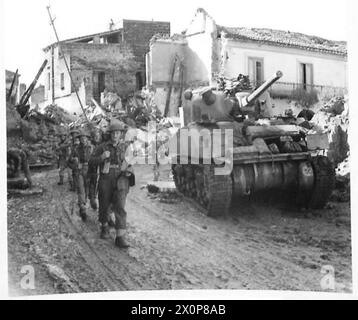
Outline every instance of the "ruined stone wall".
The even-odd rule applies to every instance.
[[[124,96],[133,92],[136,86],[135,72],[138,68],[131,49],[127,44],[98,44],[76,43],[61,44],[61,48],[71,70],[74,86],[72,84],[66,68],[64,58],[61,54],[59,49],[55,46],[53,59],[54,79],[52,79],[52,59],[51,50],[46,51],[46,55],[50,61],[48,67],[44,73],[45,79],[45,105],[51,104],[52,100],[52,91],[54,87],[55,99],[55,103],[62,107],[70,113],[81,111],[74,89],[78,89],[80,98],[83,105],[87,105],[92,104],[91,98],[93,98],[95,92],[98,100],[100,93],[98,87],[98,73],[105,73],[105,78],[104,88],[121,96]]]
[[[81,88],[81,100],[84,105],[92,104],[91,99],[97,85],[97,95],[99,95],[98,88],[98,73],[101,72],[105,74],[105,88],[120,95],[126,95],[132,92],[135,88],[135,71],[137,67],[131,50],[126,44],[92,44],[75,43],[71,44],[62,44],[62,50],[70,67],[74,84],[72,85],[66,68],[64,60],[57,47],[54,56],[54,63],[55,77],[54,82],[56,103],[60,105],[63,103],[63,107],[70,112],[75,110],[68,110],[69,106],[69,102],[72,102],[75,95],[75,90]],[[63,73],[64,81],[60,80]]]
[[[135,89],[135,71],[137,67],[131,48],[125,44],[81,44],[77,43],[75,44],[66,44],[64,51],[71,53],[71,68],[76,86],[79,86],[83,80],[86,88],[86,103],[93,90],[93,87],[98,80],[94,77],[100,72],[105,72],[105,86],[107,90],[114,92],[120,95],[127,95]]]
[[[143,81],[145,81],[146,60],[145,56],[149,51],[149,44],[150,40],[154,35],[159,34],[166,35],[170,35],[170,22],[145,21],[123,20],[123,34],[125,42],[130,46],[134,55],[135,60],[138,64],[138,70],[141,74]]]

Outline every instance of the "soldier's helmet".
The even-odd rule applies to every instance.
[[[61,136],[59,137],[63,136],[67,136],[67,132],[65,128],[61,127],[60,127],[57,132],[57,136]]]
[[[121,121],[117,120],[118,119],[113,119],[111,122],[109,127],[108,128],[108,132],[121,131],[126,131],[128,127],[126,124]]]
[[[79,130],[75,128],[73,128],[70,130],[70,134],[73,136],[77,135],[78,133],[79,135]]]
[[[84,129],[82,129],[78,132],[78,136],[80,136],[78,137],[85,136],[89,138],[92,136],[88,133],[89,132]]]
[[[79,132],[75,132],[72,137],[73,139],[77,139],[78,138],[79,140],[80,136]]]

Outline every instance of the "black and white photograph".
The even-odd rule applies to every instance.
[[[285,1],[281,0],[261,1],[172,1],[156,0],[118,1],[2,0],[2,86],[3,131],[4,163],[2,181],[4,188],[3,234],[7,292],[10,298],[95,293],[99,296],[109,293],[159,293],[195,292],[202,298],[209,289],[217,299],[229,292],[237,298],[246,293],[276,292],[281,294],[312,293],[353,296],[354,229],[351,205],[351,144],[350,109],[352,105],[350,77],[349,1]]]

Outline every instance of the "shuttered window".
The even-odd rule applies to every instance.
[[[256,86],[261,85],[264,81],[264,63],[263,58],[250,57],[248,60],[248,72],[250,80],[254,86]]]
[[[61,90],[64,90],[65,89],[64,78],[64,73],[62,73],[61,72],[60,77]]]

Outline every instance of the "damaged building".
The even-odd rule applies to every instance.
[[[173,92],[170,96],[170,115],[178,115],[179,96],[182,91],[181,87],[190,88],[197,88],[201,86],[216,85],[216,77],[220,75],[229,78],[235,78],[240,74],[248,75],[254,87],[271,77],[277,70],[281,70],[284,75],[281,82],[275,84],[270,90],[271,94],[278,98],[289,97],[292,92],[298,89],[302,89],[308,91],[313,89],[321,93],[328,90],[336,94],[345,94],[347,87],[347,53],[346,42],[326,40],[319,37],[305,35],[300,33],[270,29],[225,27],[218,25],[212,17],[203,9],[198,9],[188,28],[182,34],[169,37],[156,37],[152,39],[150,51],[147,55],[147,82],[156,92],[156,103],[163,111],[168,95],[168,88],[172,86]],[[182,63],[176,63],[174,73],[172,78],[172,70],[176,58]],[[182,79],[180,81],[180,68],[184,69]]]
[[[57,104],[69,112],[78,114],[81,110],[75,91],[77,91],[81,100],[84,105],[92,105],[93,99],[100,103],[101,96],[105,90],[115,93],[123,97],[146,85],[146,54],[149,50],[149,41],[155,35],[170,36],[170,22],[123,20],[117,25],[111,25],[110,30],[105,32],[65,40],[60,42],[61,50],[59,50],[57,43],[50,45],[43,50],[49,62],[44,73],[44,101],[41,105]],[[70,68],[74,85],[72,85],[70,77],[66,69],[65,60],[62,54],[65,56]]]
[[[19,103],[21,97],[26,90],[26,85],[22,83],[20,83],[20,79],[21,75],[19,73],[8,70],[5,70],[6,93],[6,97],[11,104],[15,105]]]

